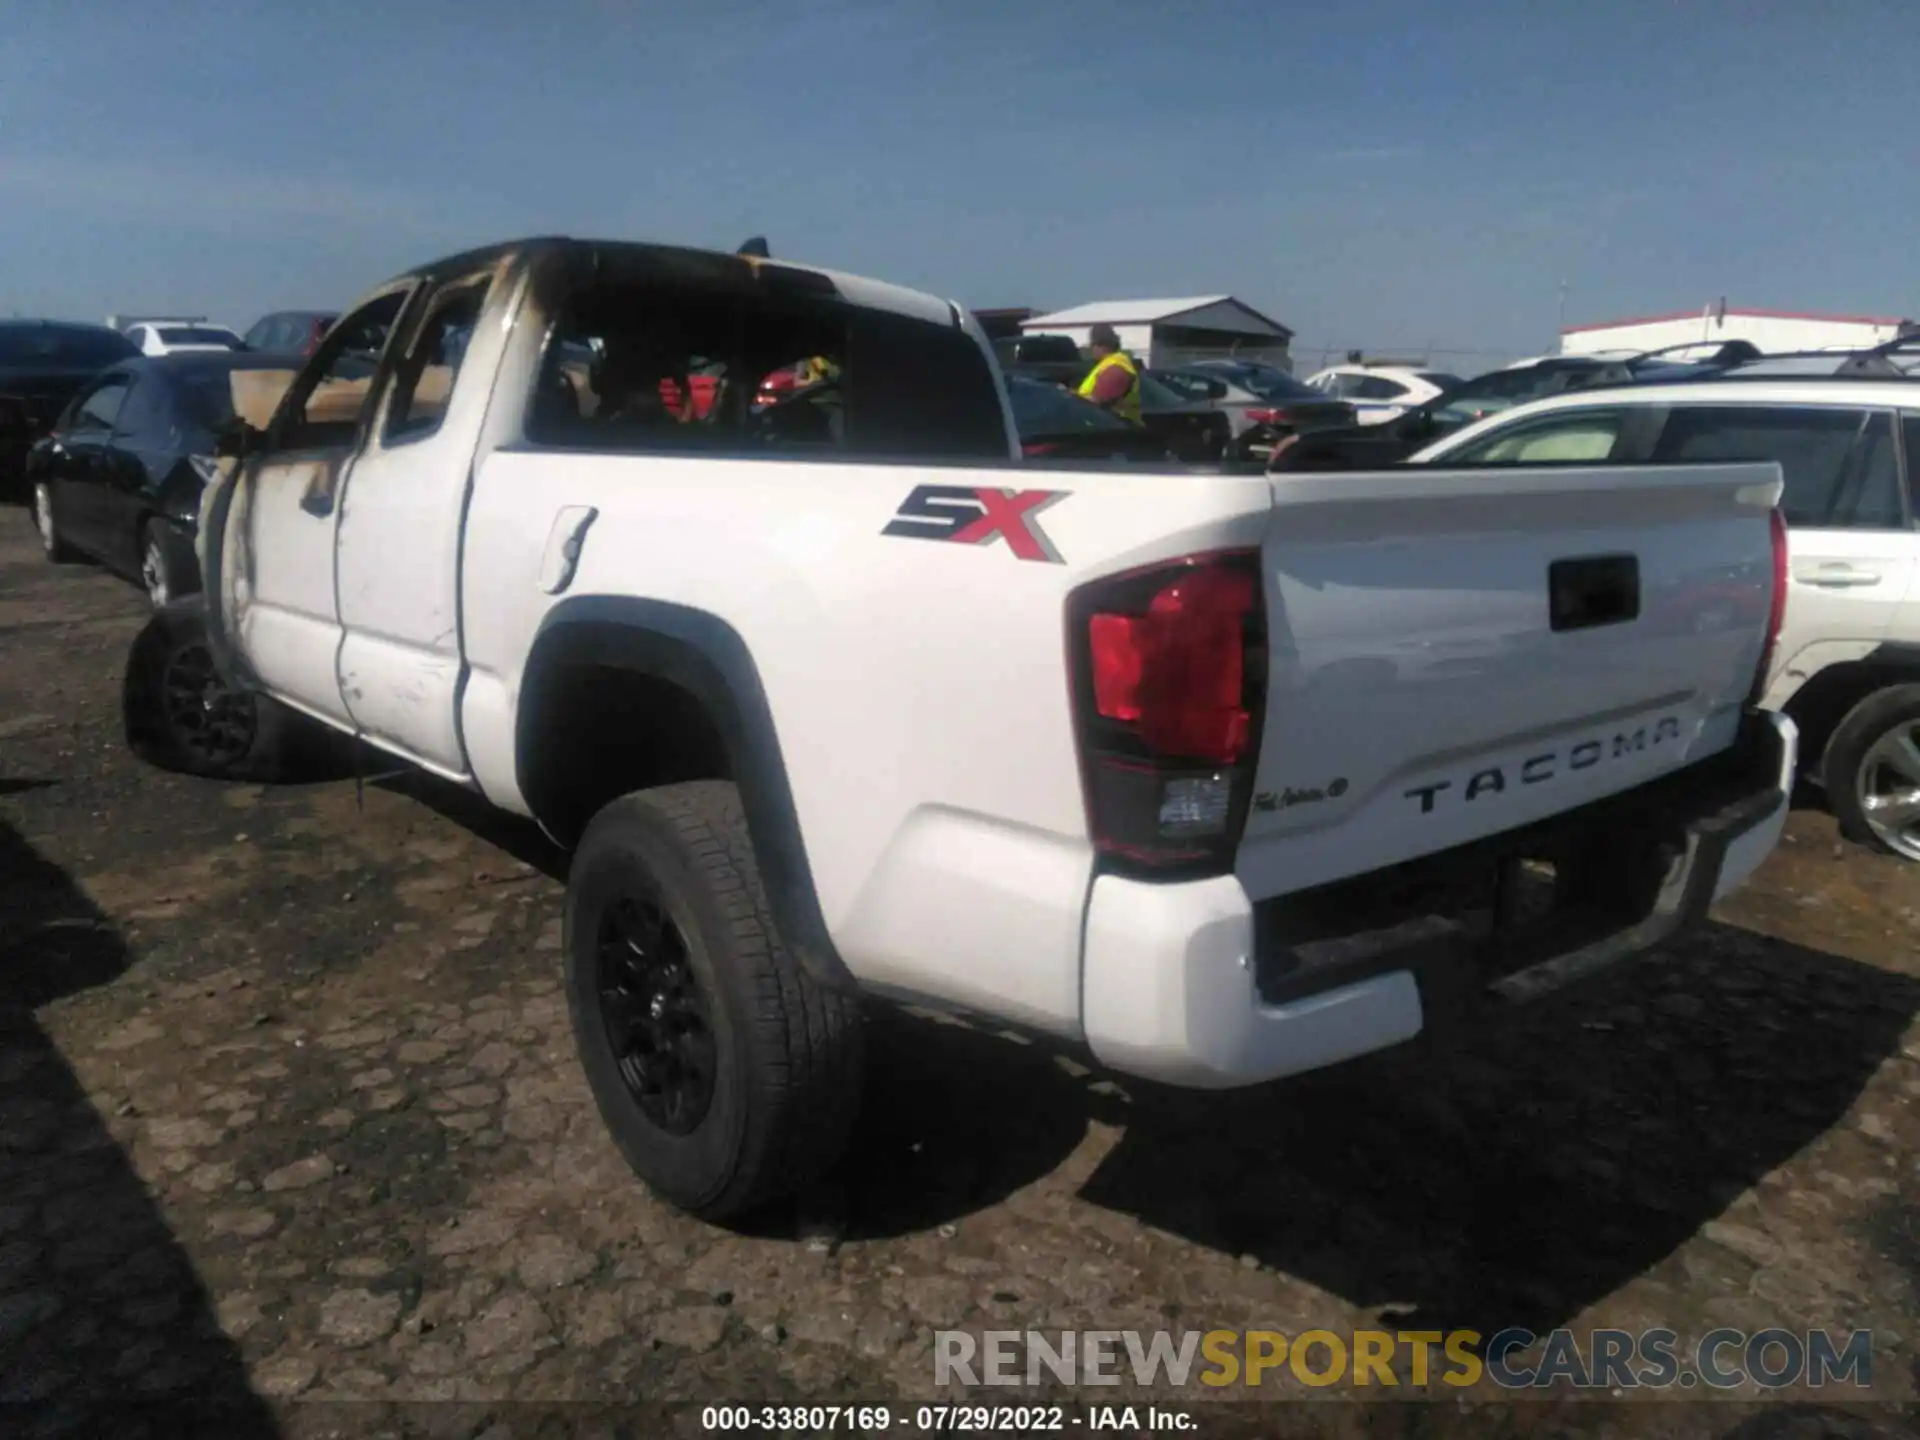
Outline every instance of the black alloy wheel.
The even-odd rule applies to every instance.
[[[174,650],[168,658],[162,678],[160,696],[165,723],[179,747],[191,760],[213,771],[239,765],[253,750],[259,720],[252,695],[228,687],[219,675],[210,649],[203,644],[189,644]]]
[[[657,898],[627,892],[613,899],[602,912],[597,937],[597,982],[605,1031],[621,1077],[636,1104],[653,1124],[672,1136],[688,1136],[702,1123],[712,1106],[718,1072],[718,1053],[711,1009],[691,965],[686,937]]]

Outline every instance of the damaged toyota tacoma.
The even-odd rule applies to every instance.
[[[153,761],[207,776],[266,777],[317,727],[361,740],[532,820],[572,853],[563,921],[566,983],[580,1059],[606,1124],[639,1177],[686,1211],[723,1220],[792,1193],[831,1164],[847,1138],[862,1084],[862,1004],[875,997],[947,1009],[1068,1042],[1119,1073],[1190,1088],[1250,1086],[1404,1043],[1654,947],[1755,871],[1782,833],[1796,740],[1791,722],[1752,705],[1784,599],[1777,464],[1577,465],[1266,476],[1205,467],[1024,467],[992,348],[966,310],[901,288],[759,256],[547,237],[457,255],[366,295],[269,403],[243,403],[202,509],[203,598],[156,614],[128,662],[129,736]],[[764,377],[799,363],[812,382],[756,405]]]

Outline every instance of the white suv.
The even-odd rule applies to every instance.
[[[1783,509],[1789,526],[1787,607],[1761,702],[1800,723],[1805,777],[1821,785],[1846,834],[1863,843],[1920,863],[1920,530],[1920,379],[1860,379],[1826,374],[1781,376],[1796,364],[1772,359],[1705,381],[1589,388],[1515,407],[1468,427],[1410,457],[1411,464],[1778,460],[1785,478]]]
[[[1408,410],[1462,384],[1459,377],[1440,372],[1400,366],[1375,366],[1348,364],[1326,368],[1309,377],[1305,383],[1332,396],[1354,403],[1360,424],[1382,424],[1397,418]]]

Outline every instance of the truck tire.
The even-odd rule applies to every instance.
[[[809,976],[775,929],[734,785],[699,780],[637,792],[611,802],[589,822],[570,867],[565,912],[566,986],[578,1052],[601,1116],[630,1167],[655,1193],[684,1211],[711,1221],[728,1221],[794,1195],[838,1160],[853,1127],[863,1072],[864,1040],[857,998],[824,989]]]
[[[299,760],[317,746],[319,726],[269,697],[231,687],[220,677],[207,639],[204,612],[194,599],[157,609],[132,644],[123,687],[123,724],[128,745],[138,758],[161,769],[207,778],[258,781],[292,778]]]
[[[1881,689],[1857,704],[1837,726],[1827,744],[1822,764],[1822,784],[1843,834],[1855,842],[1909,861],[1920,862],[1920,816],[1888,803],[1909,795],[1920,799],[1920,795],[1920,684],[1904,684]]]

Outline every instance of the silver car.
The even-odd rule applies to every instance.
[[[1256,427],[1265,426],[1281,436],[1352,425],[1357,422],[1355,407],[1349,402],[1333,398],[1272,367],[1244,361],[1202,360],[1175,368],[1149,370],[1151,376],[1190,401],[1206,403],[1228,415],[1236,442]]]

